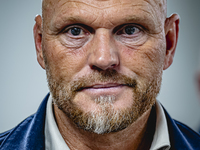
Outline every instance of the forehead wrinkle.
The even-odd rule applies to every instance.
[[[88,12],[88,13],[87,16],[84,15],[86,14],[83,14],[83,16],[86,16],[84,17],[91,17],[89,16],[88,15],[91,14],[91,16],[94,16],[95,15],[92,10],[87,8],[81,7],[77,5],[76,4],[75,2],[73,6],[71,5],[69,6],[71,7],[66,9],[66,6],[64,9],[60,9],[60,11],[58,11],[54,17],[55,18],[60,18],[58,17],[62,18],[63,15],[63,18],[72,18],[69,20],[73,20],[72,21],[76,19],[78,16],[82,16],[82,13],[81,11],[84,11]],[[75,11],[72,11],[72,12],[68,10],[75,9],[73,8],[77,8],[78,11],[73,12]],[[87,19],[86,21],[88,21]]]
[[[108,6],[101,5],[103,4],[101,3],[95,3],[98,4],[102,4],[100,5],[95,6],[95,4],[89,4],[85,2],[77,0],[68,0],[70,1],[65,1],[64,3],[59,6],[56,7],[59,8],[66,4],[67,3],[71,2],[75,4],[73,5],[77,6],[78,2],[80,4],[88,5],[86,6],[92,7],[96,9],[100,10],[113,7],[117,5],[122,5],[129,4],[131,3],[124,3],[124,2],[120,0],[116,0],[119,2]],[[164,5],[166,5],[166,3],[163,3],[167,1],[165,0],[144,0],[144,2],[148,3],[150,5],[154,11],[158,9],[154,9],[153,8],[156,8],[156,5],[158,8],[158,5],[163,8],[161,9],[164,10],[166,9],[163,9]],[[55,5],[55,3],[53,4],[52,0],[47,0],[49,1],[49,3],[45,1],[48,1],[46,0],[43,1],[47,3],[43,3],[43,7],[44,9],[42,10],[45,10],[45,8],[50,8],[51,6],[54,7],[54,10],[57,3],[58,6],[58,3],[62,0],[57,0],[57,2]],[[139,4],[132,4],[136,6]]]
[[[68,3],[70,3],[74,4],[75,7],[76,5],[78,9],[78,4],[83,4],[87,6],[92,7],[96,9],[100,10],[112,7],[118,5],[119,3],[108,6],[104,6],[103,8],[103,5],[97,6],[96,6],[93,4],[89,4],[85,2],[77,0],[68,0],[70,1],[65,1],[65,2],[58,6],[58,3],[57,6],[58,9]],[[103,0],[102,4],[104,2]],[[60,1],[62,0],[58,0]]]
[[[72,0],[74,1],[69,1],[67,2],[71,2],[75,3],[76,6],[78,3],[81,4],[88,5],[86,6],[92,7],[99,10],[107,9],[115,6],[120,5],[122,4],[120,0],[120,3],[116,3],[108,6],[100,5],[95,6],[95,4],[91,4],[85,3],[87,2]],[[102,1],[101,5],[102,3],[106,3],[106,1]]]
[[[150,20],[147,18],[151,18],[151,21],[148,22],[151,23],[152,22],[155,26],[156,27],[161,27],[162,26],[162,22],[157,15],[157,14],[151,12],[146,10],[147,9],[140,8],[140,10],[141,10],[147,14],[148,15],[150,16],[145,18],[146,19]],[[154,16],[154,14],[155,14],[155,15]],[[152,20],[152,18],[153,18],[153,19]]]
[[[79,8],[81,7],[77,4],[84,4],[86,6],[94,8],[97,10],[102,10],[106,9],[119,5],[119,3],[113,4],[109,6],[107,6],[105,5],[104,7],[100,5],[101,6],[96,6],[93,4],[89,4],[85,2],[76,0],[66,1],[65,1],[59,5],[59,2],[62,0],[58,0],[56,4],[51,1],[53,0],[48,0],[50,2],[47,2],[47,0],[45,0],[43,2],[43,7],[42,11],[43,9],[42,16],[43,14],[43,20],[47,20],[45,19],[44,18],[52,18],[50,17],[46,17],[54,13],[54,12],[58,12],[56,10],[56,8],[59,9],[65,5],[65,4],[69,3],[73,4],[74,8]],[[113,24],[111,22],[107,20],[111,25]],[[118,2],[122,3],[121,0],[118,0]],[[97,20],[96,18],[95,20],[90,23],[96,22],[94,21]],[[72,19],[69,20],[76,20],[72,18]],[[88,7],[86,11],[90,10],[88,9]],[[93,13],[94,16],[94,13],[92,12],[89,13]],[[81,9],[83,10],[82,6]],[[45,26],[47,26],[46,23]],[[52,20],[51,23],[52,25]]]
[[[63,17],[61,16],[59,16],[60,20],[58,20],[58,17],[54,17],[57,19],[53,20],[52,21],[52,27],[55,27],[56,31],[60,30],[61,26],[63,26],[62,24],[66,25],[70,24],[79,23],[84,24],[90,26],[92,26],[94,28],[104,27],[113,26],[113,24],[109,21],[111,20],[107,19],[105,21],[97,22],[100,20],[98,19],[104,16],[99,15],[96,16],[96,15],[89,12],[92,15],[88,16],[91,18],[89,19],[85,18],[87,17],[81,17],[84,16],[78,13],[76,14],[72,14],[71,16],[67,16],[63,15]],[[85,11],[87,11],[86,9]],[[102,14],[104,15],[104,13]],[[93,17],[90,17],[91,16]]]
[[[151,16],[157,15],[157,12],[156,11],[157,11],[156,6],[158,5],[156,4],[155,3],[153,4],[153,3],[149,2],[149,0],[144,0],[146,2],[149,9],[151,9],[151,13],[150,14],[152,14]],[[145,11],[145,12],[149,13],[147,10],[143,9],[143,11]],[[155,14],[153,15],[153,14]],[[150,6],[150,7],[149,7]]]
[[[94,6],[93,7],[98,9],[107,8],[114,6],[115,5],[104,7],[100,7],[103,5],[97,6],[96,6],[92,4],[90,4],[90,5],[85,2],[80,1],[76,0],[71,0],[70,2],[70,0],[64,3],[71,2],[82,3],[90,6]],[[159,2],[159,6],[161,6],[166,5],[166,1],[168,0],[143,0],[145,1],[151,5],[153,4],[150,2],[154,1],[154,4],[158,4]],[[55,1],[53,4],[52,0],[43,0],[42,4],[42,8],[43,6],[44,8],[48,6],[48,7],[51,6],[55,6]],[[125,3],[121,0],[116,0],[119,2],[114,5],[120,4],[124,4]],[[56,3],[57,4],[62,0],[57,0]],[[97,1],[101,1],[101,0],[95,0]],[[106,2],[104,1],[102,1],[102,2]],[[110,0],[106,0],[108,1]],[[48,1],[50,2],[47,2]]]
[[[112,3],[112,5],[110,4],[106,5],[102,5],[102,4],[103,3],[108,3],[106,2],[110,0],[105,1],[97,0],[92,1],[95,2],[93,3],[94,4],[85,2],[78,0],[70,0],[66,1],[62,4],[59,6],[58,7],[58,3],[62,0],[58,0],[56,3],[56,4],[52,2],[51,2],[52,0],[49,2],[51,4],[47,4],[47,2],[45,3],[43,3],[43,7],[46,8],[48,7],[49,9],[51,5],[52,6],[55,7],[57,4],[57,8],[59,8],[67,3],[74,3],[76,6],[79,2],[79,4],[83,4],[88,6],[91,7],[95,8],[100,10],[113,7],[113,6],[125,4],[131,4],[129,3],[126,2],[126,3],[120,0],[116,0],[118,1],[118,3],[114,2],[116,3]],[[96,2],[94,1],[99,1],[103,2],[101,3],[95,3]],[[48,0],[43,0],[46,1]]]
[[[150,5],[155,12],[156,13],[160,13],[157,11],[161,11],[159,12],[161,13],[165,16],[166,16],[166,12],[167,14],[166,9],[167,5],[166,4],[167,0],[143,0]]]
[[[62,1],[64,2],[60,3],[61,0],[58,0],[59,4],[52,4],[51,0],[50,1],[51,3],[47,6],[53,5],[54,9],[51,9],[58,15],[54,15],[54,18],[56,18],[61,16],[61,13],[57,13],[63,11],[62,7],[63,8],[67,11],[65,12],[68,13],[67,10],[69,8],[65,8],[64,5],[70,5],[67,7],[74,9],[70,6],[72,5],[75,9],[76,7],[80,14],[80,10],[88,11],[94,19],[84,21],[86,22],[87,21],[92,24],[99,19],[97,18],[99,18],[106,16],[108,14],[109,16],[109,13],[105,13],[110,10],[108,9],[113,8],[114,10],[115,6],[116,6],[120,5],[120,9],[116,9],[116,14],[118,11],[118,13],[124,9],[123,7],[127,5],[128,7],[130,6],[130,2],[124,2],[120,0],[118,0],[119,3],[99,8],[93,4],[89,4],[85,2],[75,0],[67,1]],[[131,5],[133,10],[138,8],[139,7],[142,12],[144,12],[149,15],[145,15],[147,18],[148,16],[148,20],[157,26],[159,26],[162,24],[158,13],[156,8],[157,7],[161,5],[154,3],[158,0],[145,0],[142,2],[146,2],[148,4],[137,2],[139,3],[132,3]],[[133,22],[135,20],[145,20],[145,18],[140,18],[141,16],[135,17],[139,14],[136,13],[133,13],[133,17],[129,17],[130,19],[127,19],[128,16],[123,16],[126,18],[123,20],[129,20],[131,21],[132,18]],[[112,19],[106,19],[104,23],[105,24],[109,24],[114,26],[116,17],[112,15],[110,15]],[[69,21],[74,22],[78,21],[82,21],[80,17],[78,18],[72,17],[72,15],[69,19]],[[101,11],[95,11],[99,13],[97,13],[97,15],[94,14],[92,10],[93,9],[88,9],[88,6],[94,8],[96,9],[94,10],[101,10]],[[77,5],[79,4],[83,4],[85,5],[87,9],[84,9],[83,5]],[[53,24],[53,20],[55,21],[56,19],[50,19]],[[58,11],[55,10],[57,7]],[[100,14],[101,12],[101,17],[98,14]],[[161,3],[163,4],[163,1],[161,0],[162,1]],[[71,5],[68,4],[69,3],[71,3]],[[102,13],[102,9],[104,12]],[[51,13],[48,15],[52,14],[54,13]],[[53,17],[49,17],[47,18],[51,18]],[[63,23],[65,19],[63,19]],[[128,15],[130,16],[132,14]],[[155,6],[153,5],[156,5],[156,7]],[[78,17],[78,12],[77,15]],[[99,17],[94,17],[97,16]]]
[[[123,14],[123,10],[125,9],[126,11],[126,12],[132,10],[130,14],[129,12],[129,16],[127,12],[126,16],[122,17],[121,21],[123,22],[126,21],[126,22],[145,21],[146,19],[150,21],[148,22],[153,22],[155,23],[151,23],[157,25],[162,23],[157,23],[159,22],[155,13],[153,12],[152,14],[153,8],[149,9],[151,7],[148,7],[148,6],[141,3],[133,4],[130,5],[130,3],[124,3],[119,6],[121,6],[120,9],[116,9],[116,13]],[[110,22],[111,25],[115,25],[114,20],[115,22],[115,18],[112,16],[113,19],[107,20],[106,21]],[[146,15],[144,16],[142,15],[141,17],[140,13],[137,13],[139,9],[140,10],[142,11],[140,12],[145,12]],[[101,14],[104,16],[107,14],[105,13]],[[108,9],[111,7],[105,7]],[[129,9],[131,5],[131,7],[133,8]],[[134,11],[137,11],[136,14]],[[126,7],[127,5],[129,7]],[[144,9],[147,8],[148,8],[148,9]],[[126,9],[124,8],[128,8]],[[131,14],[132,13],[134,14]],[[153,18],[155,19],[152,19]]]
[[[106,9],[108,9],[112,7],[115,7],[115,5],[107,7],[101,8],[95,7],[83,2],[77,2],[82,4],[83,4],[87,6],[92,7],[99,10],[97,14],[98,15],[94,14],[94,11],[89,11],[93,9],[89,9],[86,7],[87,9],[86,9],[82,6],[81,5],[77,5],[77,3],[76,1],[68,1],[61,4],[61,6],[65,5],[69,5],[67,6],[71,8],[69,9],[77,8],[78,11],[74,12],[76,13],[67,12],[70,10],[63,7],[64,9],[63,11],[62,7],[57,11],[52,20],[52,24],[56,24],[54,23],[59,22],[59,19],[64,20],[61,22],[65,22],[65,21],[74,23],[78,22],[83,23],[83,22],[88,24],[92,24],[100,18],[104,17],[108,14]],[[85,19],[86,17],[84,19],[80,17],[85,15],[81,15],[81,10],[83,10],[89,12],[86,16],[89,17],[93,16],[91,17],[95,18],[90,20]],[[102,20],[99,25],[100,26],[105,26],[109,24],[110,24],[111,27],[113,24],[109,19],[105,19],[103,23]],[[56,26],[57,30],[59,27],[59,23],[57,28]],[[67,15],[65,16],[65,14],[69,14]],[[70,5],[68,4],[69,2],[70,4]],[[118,5],[120,4],[115,4]],[[129,4],[128,2],[127,4]],[[126,5],[125,3],[124,5]],[[62,15],[63,13],[64,15]],[[103,11],[105,12],[102,12]],[[99,15],[100,14],[102,15]]]
[[[88,7],[95,8],[95,10],[100,10],[109,9],[107,8],[114,7],[116,5],[118,4],[116,4],[114,5],[100,8],[100,7],[90,4],[85,3],[85,2],[73,0],[74,1],[66,1],[59,6],[59,8],[57,5],[57,7],[59,11],[54,11],[58,13],[55,14],[59,14],[58,16],[60,16],[60,13],[61,11],[62,13],[62,6],[67,5],[69,5],[68,7],[70,6],[70,8],[77,8],[77,10],[82,10],[90,12],[88,13],[93,13],[93,16],[94,14],[93,12],[95,11],[88,11],[93,9],[88,9]],[[77,5],[80,4],[84,4],[86,7],[86,9],[84,9],[83,5]],[[66,8],[63,7],[65,10]],[[99,12],[97,11],[98,13],[99,15]],[[70,5],[69,4],[67,3],[70,3]]]
[[[108,19],[103,19],[105,18],[106,18],[106,13],[107,15],[106,10],[103,14],[102,12],[102,15],[98,15],[95,19],[95,20],[91,22],[91,26],[92,25],[96,28],[111,28],[115,25],[111,22],[110,18]],[[99,18],[101,20],[102,18],[103,20],[104,21],[99,21]]]
[[[160,25],[161,28],[162,26],[162,24],[163,26],[166,18],[166,8],[165,10],[166,6],[166,0],[144,0],[150,7],[152,15],[150,15],[154,18],[153,20]]]
[[[125,9],[127,13],[126,16],[122,17],[122,21],[124,21],[132,23],[132,22],[137,23],[146,22],[150,23],[156,27],[161,26],[162,24],[158,18],[157,14],[155,12],[152,8],[145,4],[140,3],[136,4],[132,4],[131,7],[133,8],[128,8],[129,6],[129,3],[126,3],[122,5],[125,5],[123,6],[127,5],[128,7],[124,7],[122,6],[121,8]],[[113,23],[111,24],[116,24],[112,21],[115,21],[114,18],[111,22]],[[119,10],[118,8],[118,12],[121,12],[120,8]],[[131,11],[129,14],[128,11]],[[118,13],[121,14],[123,13]],[[130,15],[127,15],[128,14]],[[141,14],[143,15],[140,15]]]
[[[89,9],[81,8],[80,10],[79,7],[76,5],[72,5],[74,6],[70,7],[70,10],[74,8],[78,8],[77,10],[79,11],[72,11],[72,12],[67,9],[62,10],[62,9],[54,15],[52,21],[51,19],[51,24],[53,25],[59,22],[60,23],[64,23],[66,22],[71,24],[72,23],[77,23],[77,22],[81,23],[85,22],[85,23],[89,24],[93,22],[93,18],[92,20],[91,17],[96,18],[96,15]],[[82,12],[79,10],[86,11],[89,13],[86,15],[84,15],[84,12]],[[90,17],[90,19],[87,19],[85,18]],[[85,16],[84,18],[81,16]]]

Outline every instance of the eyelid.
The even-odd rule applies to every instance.
[[[71,25],[73,26],[69,26],[64,29],[63,32],[67,32],[71,29],[76,27],[82,29],[82,27],[75,25]]]
[[[61,32],[61,33],[65,33],[69,31],[70,29],[75,27],[79,28],[83,30],[83,32],[88,32],[92,33],[95,31],[90,27],[86,25],[82,24],[77,23],[79,24],[72,24],[65,27]]]
[[[129,24],[124,24],[116,27],[115,29],[114,27],[113,33],[119,34],[117,33],[121,32],[126,28],[124,27],[131,26],[135,27],[141,31],[145,31],[146,30],[145,27],[144,27],[141,25],[133,23],[127,23]]]

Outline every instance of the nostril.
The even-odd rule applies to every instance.
[[[104,70],[94,65],[92,65],[91,69],[99,71],[100,71]]]
[[[112,64],[111,67],[116,67],[117,65],[116,64]]]

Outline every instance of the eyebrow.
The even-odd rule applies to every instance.
[[[77,12],[69,11],[69,9],[65,10],[64,11],[60,11],[60,12],[54,15],[51,21],[51,28],[52,26],[54,30],[59,30],[64,27],[68,25],[76,23],[80,23],[88,25],[91,24],[92,20],[93,19],[87,19],[89,14],[90,15],[92,16],[89,16],[90,18],[93,17],[95,21],[95,17],[89,10],[83,9],[82,10],[86,11],[89,13],[85,16],[84,14],[80,14],[80,12]]]
[[[137,24],[137,23],[143,25],[143,27],[144,27],[148,30],[150,31],[151,30],[153,31],[152,29],[154,29],[154,31],[161,26],[162,24],[162,20],[158,19],[160,18],[151,14],[151,13],[144,9],[140,8],[143,12],[146,12],[142,15],[138,15],[140,14],[135,15],[131,15],[126,17],[123,21],[127,22],[131,22],[129,23],[133,22]]]
[[[89,21],[85,21],[87,20],[79,16],[71,16],[69,17],[62,17],[61,19],[52,21],[52,24],[51,25],[53,29],[53,31],[57,32],[61,31],[61,30],[69,25],[76,24],[83,24],[88,25],[90,24]]]
[[[145,29],[150,32],[156,33],[156,31],[161,24],[161,21],[159,24],[159,21],[155,19],[152,19],[152,17],[149,17],[133,15],[132,16],[128,16],[125,18],[121,20],[122,24],[131,23],[137,24],[142,26]]]

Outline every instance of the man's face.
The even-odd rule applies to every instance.
[[[101,134],[121,130],[127,127],[135,121],[155,103],[155,100],[160,88],[161,78],[165,59],[166,51],[164,23],[165,19],[164,6],[164,1],[156,0],[109,0],[105,1],[97,0],[61,0],[58,2],[55,0],[49,0],[44,3],[43,10],[43,21],[42,44],[43,52],[49,87],[55,103],[77,126],[86,130]]]

